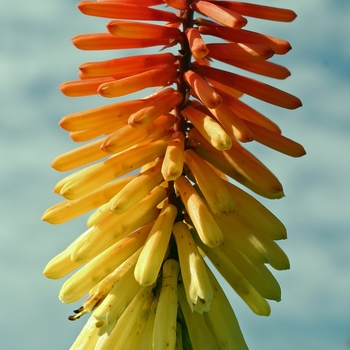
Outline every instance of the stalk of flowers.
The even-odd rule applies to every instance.
[[[44,212],[43,220],[53,224],[62,223],[94,210],[87,222],[88,229],[47,264],[44,275],[55,280],[76,271],[64,283],[59,296],[63,303],[76,302],[89,292],[89,297],[69,320],[75,320],[88,313],[92,314],[70,349],[248,349],[231,305],[208,264],[208,259],[254,313],[267,316],[270,312],[269,300],[280,301],[281,289],[267,265],[278,270],[289,269],[289,259],[275,241],[286,238],[286,230],[283,224],[253,196],[242,190],[242,186],[263,197],[274,199],[283,198],[283,187],[272,172],[258,159],[243,147],[242,143],[254,141],[292,157],[300,157],[306,153],[301,145],[283,135],[275,123],[240,100],[243,93],[282,108],[294,109],[301,106],[300,100],[294,96],[257,80],[241,75],[243,70],[277,79],[284,79],[290,75],[287,69],[268,60],[275,54],[282,55],[292,49],[288,41],[244,29],[250,17],[283,22],[292,22],[297,15],[290,10],[233,1],[146,0],[99,0],[79,2],[78,8],[85,15],[110,18],[106,33],[77,35],[72,41],[77,48],[84,50],[110,50],[139,49],[145,53],[98,62],[87,62],[80,66],[79,79],[62,84],[60,88],[65,95],[73,97],[95,95],[114,99],[149,88],[156,88],[151,94],[139,99],[127,99],[65,116],[60,123],[75,142],[86,142],[81,146],[57,157],[51,165],[58,171],[76,170],[58,182],[53,191],[66,199]],[[217,67],[220,61],[233,67],[227,71]]]

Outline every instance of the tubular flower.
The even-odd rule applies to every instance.
[[[300,100],[294,96],[257,80],[241,75],[243,70],[277,79],[285,79],[290,74],[287,69],[268,60],[274,55],[283,55],[292,48],[286,40],[246,30],[249,17],[282,22],[292,22],[297,15],[290,10],[233,1],[195,0],[99,0],[79,2],[78,8],[85,15],[108,18],[107,31],[103,33],[77,35],[72,43],[81,50],[107,50],[140,49],[140,55],[84,63],[80,66],[79,79],[62,84],[60,88],[65,95],[73,97],[95,95],[114,99],[113,103],[67,115],[60,121],[60,126],[69,132],[73,140],[84,144],[56,158],[51,165],[58,171],[76,170],[58,182],[53,191],[66,199],[44,212],[43,220],[53,224],[62,223],[95,209],[87,221],[88,229],[47,264],[44,273],[48,278],[57,279],[75,271],[65,282],[58,296],[63,303],[76,302],[88,292],[88,298],[69,320],[75,320],[88,313],[92,314],[70,349],[248,349],[232,308],[207,261],[212,264],[254,313],[267,316],[270,312],[269,300],[280,301],[282,291],[267,265],[278,270],[289,269],[288,257],[274,241],[286,238],[286,230],[283,224],[254,197],[240,188],[244,187],[258,195],[272,199],[283,198],[283,188],[276,176],[258,159],[243,147],[242,143],[255,141],[292,157],[299,157],[306,154],[302,146],[283,135],[275,123],[240,100],[243,93],[282,108],[293,109],[301,106]],[[156,88],[137,99],[118,98],[149,88]],[[229,71],[223,70],[220,61],[233,67]]]

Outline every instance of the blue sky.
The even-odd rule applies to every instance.
[[[293,72],[288,80],[273,84],[301,98],[303,107],[295,111],[286,111],[252,99],[250,103],[281,126],[284,134],[303,144],[309,154],[301,159],[289,158],[255,145],[249,148],[279,177],[284,186],[286,197],[279,201],[263,202],[287,225],[289,240],[280,243],[291,259],[291,270],[275,273],[282,287],[282,303],[271,303],[272,313],[268,318],[257,318],[233,293],[229,294],[250,350],[305,350],[345,350],[350,348],[350,209],[349,162],[350,140],[350,67],[350,48],[348,36],[350,29],[350,2],[346,0],[302,0],[264,1],[270,5],[291,8],[297,12],[298,18],[290,24],[249,20],[247,28],[286,39],[292,43],[293,51],[277,60]],[[64,81],[75,79],[77,68],[82,62],[110,58],[111,54],[82,52],[74,48],[69,39],[76,34],[103,31],[106,21],[82,16],[76,8],[76,1],[45,1],[33,0],[29,2],[14,1],[3,3],[0,15],[0,134],[0,190],[1,196],[0,267],[1,289],[0,293],[1,327],[0,349],[68,349],[85,321],[68,322],[67,317],[77,305],[62,305],[57,296],[63,281],[52,281],[42,277],[42,271],[48,261],[65,247],[85,229],[84,219],[56,226],[41,222],[40,218],[45,209],[60,200],[52,192],[52,188],[63,175],[50,168],[50,163],[55,156],[74,147],[67,134],[56,125],[63,115],[105,103],[97,98],[70,99],[61,95],[56,86]]]

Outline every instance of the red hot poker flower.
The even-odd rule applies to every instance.
[[[292,48],[285,40],[243,29],[249,26],[248,17],[284,22],[291,22],[296,16],[293,11],[266,6],[231,1],[145,0],[100,0],[79,2],[78,9],[86,15],[108,18],[107,32],[77,35],[72,41],[77,48],[84,50],[109,50],[140,49],[139,55],[82,63],[78,79],[60,85],[63,94],[73,97],[96,95],[117,100],[112,103],[65,116],[60,123],[74,141],[87,143],[57,157],[51,165],[59,171],[75,170],[56,185],[53,191],[66,199],[44,212],[43,220],[57,225],[95,209],[87,221],[88,229],[46,266],[44,273],[49,278],[61,278],[77,269],[65,282],[59,295],[63,303],[77,302],[85,293],[90,296],[69,320],[75,320],[87,313],[91,315],[71,349],[210,349],[248,349],[233,310],[207,262],[205,255],[252,311],[259,315],[267,315],[271,312],[267,300],[281,300],[280,287],[267,266],[280,270],[289,268],[288,258],[275,241],[286,238],[286,230],[283,224],[255,198],[231,182],[236,182],[258,195],[272,199],[283,198],[283,188],[276,176],[258,159],[241,144],[254,141],[292,157],[300,157],[306,153],[301,145],[282,135],[279,127],[269,119],[240,100],[241,95],[246,94],[283,108],[294,109],[301,106],[300,100],[294,96],[258,80],[246,77],[241,73],[222,70],[220,61],[242,70],[277,79],[285,79],[291,74],[286,68],[269,61],[274,54],[284,55]],[[127,95],[154,87],[152,94],[134,100]]]

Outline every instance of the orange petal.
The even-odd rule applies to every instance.
[[[285,79],[291,75],[290,71],[286,68],[280,65],[271,62],[265,61],[238,61],[234,60],[218,59],[225,63],[247,71],[253,72],[253,73],[277,79]]]
[[[213,148],[196,129],[191,129],[191,137],[202,145],[195,147],[195,152],[218,169],[258,194],[268,198],[279,198],[283,197],[283,189],[281,184],[272,172],[255,157],[237,142],[233,142],[230,150],[224,151],[219,151]]]
[[[190,49],[194,58],[203,58],[207,55],[209,51],[201,36],[199,32],[196,28],[190,28],[186,30],[186,35],[189,43]]]
[[[184,73],[184,79],[188,84],[194,91],[198,97],[203,103],[207,108],[216,108],[220,105],[222,100],[219,94],[199,75],[191,70]]]
[[[98,88],[98,92],[101,96],[110,98],[117,97],[125,95],[150,87],[162,86],[166,86],[172,84],[176,78],[177,72],[175,66],[170,66],[166,68],[154,69],[122,79],[110,82],[103,84]]]
[[[249,142],[253,140],[253,136],[248,126],[236,115],[232,109],[230,109],[226,103],[222,103],[218,108],[214,109],[210,109],[210,111],[213,115],[225,128],[225,129],[237,139],[242,142]]]
[[[148,98],[143,100],[138,100],[126,101],[98,107],[75,113],[63,117],[59,124],[64,129],[68,131],[79,131],[98,128],[100,125],[114,123],[116,129],[117,128],[127,124],[127,118],[133,113],[147,105],[150,101]]]
[[[196,66],[195,69],[198,73],[217,81],[227,86],[232,87],[249,95],[274,105],[289,109],[294,109],[300,107],[302,104],[298,98],[290,94],[269,85],[253,79],[232,73],[206,66]]]
[[[89,1],[83,1],[78,4],[79,10],[86,15],[109,18],[124,19],[148,20],[157,21],[176,22],[178,19],[174,13],[150,8],[133,4],[119,3],[108,1],[91,2]]]
[[[237,116],[233,110],[229,108],[227,104],[223,102],[218,108],[214,109],[209,109],[205,108],[202,104],[191,101],[191,105],[205,114],[209,114],[215,118],[224,127],[226,132],[230,135],[231,138],[235,138],[242,142],[249,142],[253,140],[253,136],[251,132],[245,123],[241,118]]]
[[[281,133],[281,131],[277,124],[274,123],[269,119],[254,109],[243,102],[237,98],[230,95],[220,90],[219,91],[220,95],[222,96],[223,100],[237,116],[243,120],[252,122],[270,130],[276,133]]]
[[[268,20],[274,21],[289,22],[293,21],[297,16],[292,10],[279,8],[247,3],[243,2],[231,1],[233,2],[225,1],[217,1],[216,3],[219,5],[237,12],[245,16],[253,17]]]
[[[243,94],[242,92],[237,90],[233,88],[220,83],[208,77],[206,77],[206,80],[217,90],[223,91],[231,96],[233,96],[237,98],[240,98]]]
[[[153,6],[163,4],[164,1],[162,0],[143,0],[141,6],[147,7],[149,6]],[[129,4],[140,5],[140,1],[138,0],[95,0],[98,2],[102,2],[100,1],[107,2],[109,1],[112,2],[126,3]]]
[[[84,196],[79,199],[70,201],[68,200],[58,203],[47,209],[43,215],[42,220],[46,221],[53,224],[60,224],[68,221],[86,213],[106,203],[111,199],[128,183],[138,175],[135,174],[119,179],[101,187],[98,189]]]
[[[82,142],[89,141],[99,136],[101,136],[107,132],[106,130],[101,130],[100,128],[98,129],[91,129],[73,132],[71,132],[69,133],[69,137],[75,142]]]
[[[291,49],[291,45],[285,40],[262,34],[246,30],[239,30],[216,25],[217,26],[212,25],[206,26],[201,24],[198,29],[200,33],[214,36],[219,37],[225,40],[236,42],[257,44],[270,47],[276,54],[285,54]]]
[[[207,44],[209,51],[209,56],[219,60],[223,59],[230,60],[244,60],[249,61],[262,60],[266,60],[273,56],[274,52],[269,47],[255,44],[229,43],[216,43],[212,44]]]
[[[258,125],[250,122],[246,122],[249,128],[252,132],[254,136],[254,140],[266,146],[284,154],[294,157],[300,157],[306,154],[305,150],[302,145],[292,140],[272,131]]]
[[[99,148],[103,140],[96,140],[95,142],[89,143],[77,148],[60,155],[55,158],[51,164],[54,169],[60,171],[66,171],[74,169],[100,159],[108,155]]]
[[[114,81],[114,79],[110,77],[101,77],[103,78],[86,79],[82,80],[72,81],[66,82],[60,85],[59,88],[64,95],[71,97],[77,97],[93,95],[98,94],[97,91],[100,85],[106,82]]]
[[[183,171],[184,155],[184,148],[185,138],[183,132],[174,132],[169,140],[163,162],[161,171],[165,181],[173,181],[177,179],[181,175]]]
[[[128,123],[132,126],[136,128],[143,127],[151,123],[161,115],[167,113],[181,103],[183,99],[183,95],[177,91],[169,93],[154,100],[150,104],[134,113],[129,117]]]
[[[79,71],[78,73],[78,77],[82,80],[94,78],[99,78],[108,77],[112,78],[116,80],[124,78],[129,76],[132,75],[131,73],[127,72],[113,75],[113,76],[108,75],[92,76],[86,75]],[[133,74],[141,73],[141,72],[145,70],[140,70],[142,71],[134,71]]]
[[[109,33],[98,33],[96,34],[84,34],[73,37],[72,42],[78,49],[85,50],[110,50],[123,49],[142,48],[154,46],[166,46],[170,45],[169,40],[165,38],[145,39],[135,39],[119,38],[114,36]]]
[[[174,40],[179,38],[181,35],[181,31],[177,28],[145,23],[133,22],[126,21],[112,20],[107,24],[107,30],[113,35],[120,38],[139,39],[153,39],[162,38],[170,40],[170,39]]]
[[[205,1],[197,1],[199,2],[194,2],[191,6],[194,10],[199,12],[219,22],[228,27],[233,28],[239,29],[243,27],[247,24],[247,20],[239,14],[223,7],[216,5],[218,4]]]
[[[171,127],[173,126],[176,120],[175,116],[168,114],[161,116],[145,128],[134,129],[131,125],[126,125],[122,128],[114,132],[106,137],[103,141],[101,148],[104,152],[111,153],[118,153],[127,149],[140,142],[147,140],[153,141],[166,135]]]
[[[184,10],[188,8],[188,0],[166,0],[162,1],[164,2],[169,6],[176,9],[180,10]]]
[[[143,165],[148,163],[164,155],[167,143],[163,141],[156,141],[136,148],[134,148],[113,156],[102,162],[97,163],[76,172],[61,180],[54,188],[55,193],[59,193],[67,199],[76,199],[119,177],[139,168]]]
[[[83,75],[87,77],[124,75],[124,77],[156,68],[169,64],[174,63],[178,59],[173,54],[169,53],[163,53],[161,54],[132,56],[130,57],[120,58],[99,62],[89,62],[82,64],[79,68]]]

